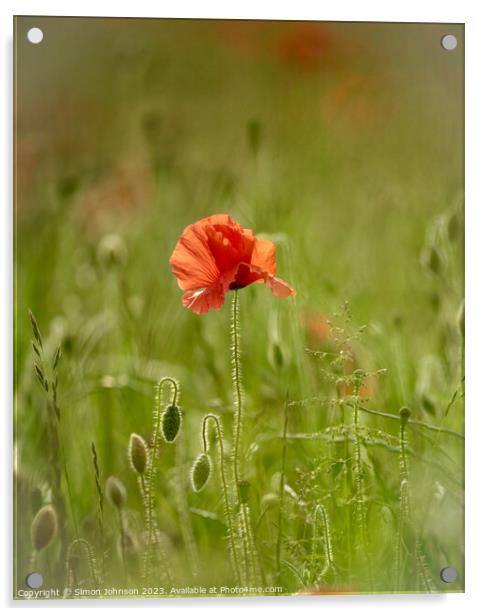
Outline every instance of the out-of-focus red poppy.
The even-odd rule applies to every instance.
[[[389,90],[389,84],[384,74],[377,72],[370,74],[361,74],[348,71],[340,76],[325,93],[322,110],[325,121],[335,126],[336,121],[342,127],[349,126],[353,130],[357,127],[370,128],[379,126],[389,118],[392,110],[387,94]]]
[[[286,66],[300,72],[309,72],[323,70],[327,72],[330,71],[336,74],[354,64],[362,52],[363,45],[359,38],[348,39],[343,37],[341,31],[332,24],[320,22],[299,22],[289,24],[282,28],[276,40],[276,51],[281,62]]]
[[[288,30],[283,32],[279,42],[279,54],[281,59],[284,63],[297,69],[306,70],[315,70],[335,60],[334,56],[339,46],[339,40],[332,28],[326,24],[318,24],[307,22],[293,24]]]
[[[180,288],[185,291],[182,300],[185,307],[197,314],[207,313],[210,308],[218,309],[223,305],[226,293],[230,290],[236,290],[257,282],[268,285],[275,296],[284,297],[296,294],[293,288],[275,275],[276,271],[275,246],[271,241],[257,239],[251,230],[244,228],[225,214],[217,214],[200,220],[186,227],[177,243],[169,261]]]
[[[316,313],[309,313],[304,316],[304,322],[305,332],[308,344],[313,347],[320,347],[324,345],[328,345],[331,341],[331,330],[328,319],[325,315]]]
[[[357,395],[364,400],[373,397],[377,391],[377,380],[374,374],[366,374],[359,388],[358,392],[355,392],[354,387],[350,382],[341,382],[338,386],[338,395],[343,398],[350,396]],[[357,359],[352,351],[344,363],[343,369],[346,376],[350,376],[359,366]]]
[[[154,187],[152,174],[147,163],[141,159],[128,159],[121,162],[113,172],[80,192],[76,202],[76,206],[82,221],[88,229],[96,234],[112,227],[113,221],[117,221],[121,218],[129,218],[140,212],[144,212],[152,201]]]
[[[271,22],[228,20],[214,21],[215,31],[222,40],[224,44],[228,45],[231,49],[235,50],[247,56],[251,56],[260,53],[264,50],[272,26]]]

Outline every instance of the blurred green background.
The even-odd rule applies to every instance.
[[[393,414],[405,403],[419,419],[462,431],[462,399],[445,415],[445,408],[461,384],[461,337],[455,321],[463,298],[463,26],[439,24],[337,23],[20,17],[15,22],[15,360],[18,557],[21,569],[29,555],[30,493],[37,487],[48,502],[52,460],[42,392],[35,378],[28,309],[33,310],[42,333],[47,356],[62,344],[58,394],[64,447],[79,524],[88,527],[96,513],[89,444],[96,442],[103,476],[118,474],[128,484],[131,507],[136,511],[138,494],[125,457],[128,437],[133,430],[149,438],[154,383],[166,373],[180,379],[187,461],[200,451],[199,420],[208,409],[221,413],[230,435],[231,399],[228,299],[224,308],[199,317],[185,310],[168,259],[185,225],[220,211],[277,244],[278,273],[297,290],[296,300],[277,300],[259,284],[241,291],[242,352],[247,412],[245,442],[255,503],[269,491],[280,464],[280,444],[268,437],[268,446],[257,442],[261,434],[277,435],[282,427],[282,406],[287,391],[291,399],[302,399],[333,391],[304,349],[324,349],[331,343],[328,321],[348,301],[354,327],[369,326],[354,346],[355,365],[368,370],[387,369],[386,375],[370,386],[373,407]],[[460,565],[462,555],[462,449],[452,441],[447,467],[440,470],[440,450],[417,434],[415,445],[427,474],[415,485],[430,560],[435,568],[450,558]],[[320,431],[336,422],[334,411],[310,404],[290,417],[290,432]],[[181,540],[169,477],[159,483],[162,516],[176,555]],[[214,577],[225,571],[224,547],[213,545],[207,521],[193,514],[194,532],[203,552],[214,554]],[[290,469],[304,474],[321,454],[321,445],[296,442],[290,448]],[[210,492],[205,503],[198,495],[188,495],[190,508],[216,509],[217,495]],[[450,472],[456,482],[441,502],[428,501]],[[43,43],[32,46],[24,36],[32,25],[44,30]],[[459,38],[456,51],[442,49],[439,39],[449,32]],[[397,462],[389,469],[384,460],[380,466],[381,478],[396,482]],[[161,464],[172,468],[174,452],[164,449]],[[394,422],[364,420],[395,433]],[[379,556],[385,578],[386,553]],[[375,590],[388,588],[382,578]]]

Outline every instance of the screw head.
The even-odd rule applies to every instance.
[[[37,589],[42,587],[43,583],[43,577],[40,573],[32,572],[33,573],[29,573],[26,577],[25,582],[28,587],[32,589]]]
[[[447,566],[440,571],[440,577],[443,582],[448,583],[452,583],[456,580],[458,576],[458,572],[455,568],[451,566]]]

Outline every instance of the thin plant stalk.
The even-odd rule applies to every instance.
[[[406,428],[409,421],[410,412],[407,407],[403,407],[399,414],[401,419],[399,440],[400,444],[399,464],[400,470],[400,502],[398,524],[397,544],[396,555],[396,590],[400,590],[402,582],[403,553],[404,541],[404,531],[409,520],[411,508],[411,493],[409,475],[409,467],[407,455],[407,441]],[[434,591],[435,587],[431,576],[429,572],[428,566],[419,536],[415,538],[415,556],[417,567],[418,577],[422,582],[424,589],[428,592]]]
[[[318,521],[321,520],[323,533],[321,538],[323,545],[323,554],[325,563],[321,572],[317,575],[316,580],[317,583],[324,578],[328,571],[334,570],[335,568],[333,556],[333,550],[329,525],[329,520],[327,512],[323,504],[319,504],[314,508],[313,519],[312,554],[312,563],[317,562],[317,546],[319,537],[318,528]]]
[[[281,577],[281,553],[282,533],[283,513],[285,476],[287,451],[287,439],[289,415],[288,414],[288,391],[287,393],[284,408],[284,416],[283,441],[281,459],[281,466],[279,488],[279,499],[278,522],[277,530],[276,553],[276,564],[277,580],[280,581]]]
[[[58,403],[58,366],[62,355],[60,346],[58,346],[51,363],[49,370],[47,369],[42,336],[34,315],[29,309],[29,314],[33,336],[32,345],[36,358],[34,362],[35,373],[45,393],[47,401],[46,405],[53,430],[48,430],[47,434],[51,435],[48,449],[53,457],[50,467],[53,471],[54,494],[53,495],[55,504],[61,518],[65,515],[65,507],[61,483],[63,473],[67,491],[68,502],[74,530],[76,537],[79,537],[78,526],[74,508],[70,477],[68,470],[66,453],[63,444],[64,440],[63,435],[60,409]],[[61,546],[61,553],[65,554],[67,547],[67,539],[65,527],[63,523],[60,530]],[[51,377],[49,381],[48,375],[49,371]]]
[[[242,505],[239,487],[241,481],[240,474],[240,447],[243,428],[243,397],[242,374],[240,351],[239,306],[239,302],[238,291],[235,289],[232,303],[231,322],[231,349],[232,375],[234,399],[233,446],[232,456],[233,461],[234,492],[235,496],[236,506],[240,514]],[[251,557],[246,525],[240,516],[240,520],[236,527],[238,531],[238,544],[242,552],[242,556],[247,578],[249,574]]]
[[[177,381],[171,377],[163,377],[158,383],[156,391],[151,453],[149,457],[147,472],[147,486],[146,490],[147,506],[146,536],[147,540],[143,561],[143,576],[145,580],[151,568],[153,542],[154,528],[154,483],[156,471],[155,465],[158,455],[161,439],[162,399],[162,389],[165,384],[169,384],[172,390],[172,405],[174,406],[178,403],[179,389]],[[168,577],[168,570],[166,566],[166,558],[162,555],[166,571]]]
[[[100,534],[101,550],[101,564],[102,576],[104,579],[105,571],[105,545],[104,522],[104,498],[101,486],[101,480],[97,450],[93,441],[91,444],[92,461],[95,483],[98,500],[98,522]]]
[[[186,478],[186,474],[184,471],[184,443],[182,434],[175,443],[176,467],[175,471],[176,475],[176,479],[174,483],[175,494],[180,521],[180,525],[184,544],[191,570],[192,576],[196,580],[199,575],[199,557],[197,547],[190,520],[186,496],[187,491]]]
[[[416,537],[415,551],[418,568],[418,577],[422,582],[423,587],[426,592],[430,593],[437,591],[435,586],[431,575],[430,574],[428,564],[425,557],[420,539]]]
[[[367,535],[367,523],[366,518],[367,514],[365,502],[364,487],[364,479],[362,457],[362,445],[360,431],[359,402],[359,394],[362,381],[363,375],[355,375],[354,389],[353,418],[354,446],[354,479],[356,510],[356,519],[358,528],[359,538],[358,544],[363,555],[367,567],[369,587],[373,588],[373,581],[372,566],[369,549]]]
[[[352,513],[350,505],[345,505],[346,544],[347,560],[348,583],[352,582],[350,578],[352,569],[353,560],[352,537]],[[344,479],[345,501],[348,502],[349,495],[351,492],[351,477],[350,466],[351,455],[349,449],[349,439],[345,438],[341,446],[343,451],[342,452],[343,462],[345,471],[344,474]],[[345,410],[343,406],[341,407],[342,419],[342,424],[345,424]]]
[[[230,506],[228,485],[226,476],[225,467],[222,429],[219,417],[213,414],[207,414],[203,420],[202,432],[204,453],[208,452],[208,443],[207,434],[208,424],[211,419],[214,423],[218,440],[219,454],[219,465],[222,488],[224,505],[224,513],[229,533],[229,538],[231,561],[234,571],[236,579],[240,584],[241,577],[236,546],[236,542],[233,519]]]
[[[125,544],[125,530],[124,526],[123,513],[121,507],[118,507],[118,519],[120,531],[120,548],[124,574],[125,582],[129,581],[128,580]]]
[[[249,585],[259,584],[258,565],[253,533],[250,522],[250,518],[249,507],[247,503],[241,503],[239,510],[240,528],[241,536],[246,557],[245,571],[246,573],[246,584]]]
[[[80,538],[74,540],[68,547],[66,558],[66,587],[70,588],[71,575],[70,562],[74,549],[79,546],[83,548],[85,553],[89,568],[92,584],[93,582],[94,587],[99,587],[100,581],[97,571],[97,565],[93,547],[87,540]]]
[[[402,581],[403,554],[404,532],[405,526],[409,519],[410,507],[409,480],[409,476],[407,454],[407,443],[406,428],[409,417],[409,412],[407,408],[403,408],[400,413],[401,419],[399,437],[399,458],[400,484],[399,507],[397,536],[396,557],[396,575],[395,586],[396,590],[400,590]]]
[[[240,468],[240,443],[243,425],[243,400],[242,377],[240,353],[239,311],[239,306],[238,291],[235,289],[232,303],[231,324],[231,336],[232,340],[231,344],[232,358],[232,375],[234,395],[234,413],[233,436],[233,471],[236,490],[236,496],[238,504],[240,503],[237,487],[240,480],[239,466]]]

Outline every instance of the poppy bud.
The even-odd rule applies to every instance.
[[[39,510],[32,521],[31,532],[32,543],[34,550],[39,551],[45,548],[52,542],[58,531],[58,520],[56,511],[52,505],[46,505]]]
[[[411,412],[409,408],[404,406],[400,409],[399,414],[401,419],[401,423],[404,427],[406,425],[408,421],[411,414]]]
[[[32,514],[34,514],[41,508],[43,503],[43,499],[41,491],[38,487],[34,487],[32,490],[31,495],[31,508]]]
[[[179,431],[181,423],[181,413],[179,407],[175,405],[169,405],[164,412],[162,418],[162,423],[161,427],[163,436],[166,441],[171,443],[171,442],[175,441]]]
[[[454,211],[449,217],[447,222],[447,226],[448,236],[451,242],[457,239],[460,231],[460,219],[458,211]]]
[[[128,455],[130,463],[134,471],[143,474],[146,468],[148,455],[147,446],[145,440],[139,435],[133,432],[130,437],[128,451]]]
[[[209,479],[212,469],[212,465],[210,457],[205,453],[201,453],[196,459],[192,467],[191,476],[192,485],[195,492],[200,492],[205,486]]]
[[[250,485],[249,481],[245,480],[242,480],[238,482],[238,488],[239,496],[241,503],[245,504],[248,503],[249,497],[249,493]]]
[[[352,379],[354,391],[355,391],[357,395],[361,395],[360,394],[361,387],[365,380],[366,376],[366,375],[365,371],[359,368],[353,372]]]
[[[279,371],[284,365],[285,361],[283,350],[279,342],[275,340],[270,342],[268,351],[268,355],[270,363],[275,371]]]
[[[437,249],[433,246],[429,246],[423,254],[422,258],[422,262],[425,268],[429,269],[433,274],[438,275],[441,273],[442,267],[442,260],[440,255]]]
[[[108,234],[101,239],[97,249],[97,257],[100,264],[104,267],[117,267],[125,265],[127,258],[127,250],[126,245],[122,237],[117,234]]]
[[[434,403],[432,399],[424,393],[420,396],[420,401],[421,405],[425,411],[433,415],[436,415],[436,408]]]
[[[127,497],[126,490],[122,482],[117,478],[113,476],[109,476],[106,482],[106,493],[108,498],[113,505],[115,507],[120,510],[125,506]]]

